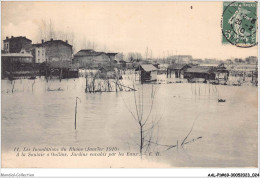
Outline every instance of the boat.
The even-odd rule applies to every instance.
[[[218,102],[226,102],[226,100],[224,99],[218,99]]]
[[[48,88],[47,91],[62,91],[64,90],[59,87],[58,89],[52,89]]]

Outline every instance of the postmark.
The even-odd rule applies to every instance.
[[[223,10],[221,26],[222,28],[222,44],[230,44],[234,45],[238,47],[247,48],[257,45],[257,2],[244,2],[246,1],[240,2],[237,1],[233,2],[229,2],[225,1],[227,2],[223,2]]]

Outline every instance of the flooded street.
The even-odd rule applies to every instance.
[[[17,146],[39,147],[50,146],[48,147],[67,146],[102,147],[115,146],[122,150],[138,150],[139,137],[137,124],[129,111],[135,112],[134,92],[119,92],[85,93],[85,78],[56,80],[47,81],[42,77],[35,80],[20,79],[15,81],[2,80],[2,158]],[[231,86],[190,83],[164,83],[152,85],[153,84],[136,85],[138,95],[143,90],[144,111],[143,116],[149,115],[151,90],[156,91],[151,117],[160,118],[158,135],[158,143],[165,145],[176,144],[178,139],[179,145],[190,131],[194,122],[194,126],[187,142],[199,137],[203,137],[178,149],[174,148],[169,150],[159,146],[155,149],[161,152],[162,156],[149,158],[158,163],[166,164],[172,167],[257,167],[257,147],[258,143],[257,132],[257,87],[247,86]],[[77,130],[74,129],[74,121],[76,96],[80,99],[77,106]],[[122,81],[126,84],[131,87],[131,81]],[[218,99],[225,99],[227,102],[218,102]]]

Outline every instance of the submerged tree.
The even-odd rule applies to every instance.
[[[141,85],[138,91],[134,91],[134,109],[131,110],[129,106],[128,108],[125,102],[125,104],[132,117],[137,124],[138,126],[139,143],[137,144],[139,147],[140,156],[146,155],[152,151],[154,151],[156,148],[158,152],[158,147],[164,148],[164,149],[160,151],[167,151],[172,149],[173,148],[177,148],[177,150],[179,146],[183,149],[184,145],[191,143],[197,140],[202,138],[201,136],[193,139],[189,140],[188,139],[190,136],[198,116],[194,120],[190,130],[184,138],[180,138],[180,143],[178,140],[173,144],[164,144],[160,143],[159,138],[159,124],[162,118],[162,116],[154,115],[156,114],[152,111],[156,108],[154,108],[156,94],[158,90],[158,87],[154,87],[154,85],[151,85],[151,95],[147,98],[147,93],[144,102],[144,98],[143,85]],[[150,99],[148,103],[147,99]]]
[[[159,122],[161,119],[161,117],[156,117],[152,116],[152,112],[154,108],[154,101],[156,93],[158,89],[159,88],[155,88],[152,84],[151,93],[149,97],[150,100],[147,112],[145,114],[145,109],[144,107],[146,102],[144,102],[144,98],[143,85],[141,85],[138,91],[134,91],[134,111],[127,107],[128,110],[131,114],[133,119],[134,119],[138,126],[139,137],[140,139],[138,144],[139,146],[139,151],[141,156],[146,153],[152,149],[152,144],[157,143],[158,141],[158,136]]]

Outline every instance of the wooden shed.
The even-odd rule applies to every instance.
[[[156,81],[157,79],[157,71],[158,69],[154,66],[151,64],[143,64],[139,65],[135,70],[137,74],[138,73],[139,74],[139,78],[141,82],[143,82]]]
[[[215,74],[212,69],[213,68],[207,67],[195,66],[191,68],[188,68],[184,73],[184,78],[189,79],[198,78],[202,78],[206,80],[215,80],[216,75]]]
[[[187,64],[171,64],[173,65],[169,65],[167,68],[167,79],[169,74],[171,79],[171,73],[174,72],[175,76],[175,78],[182,78],[184,74],[185,71],[189,68],[191,68],[191,66]]]

